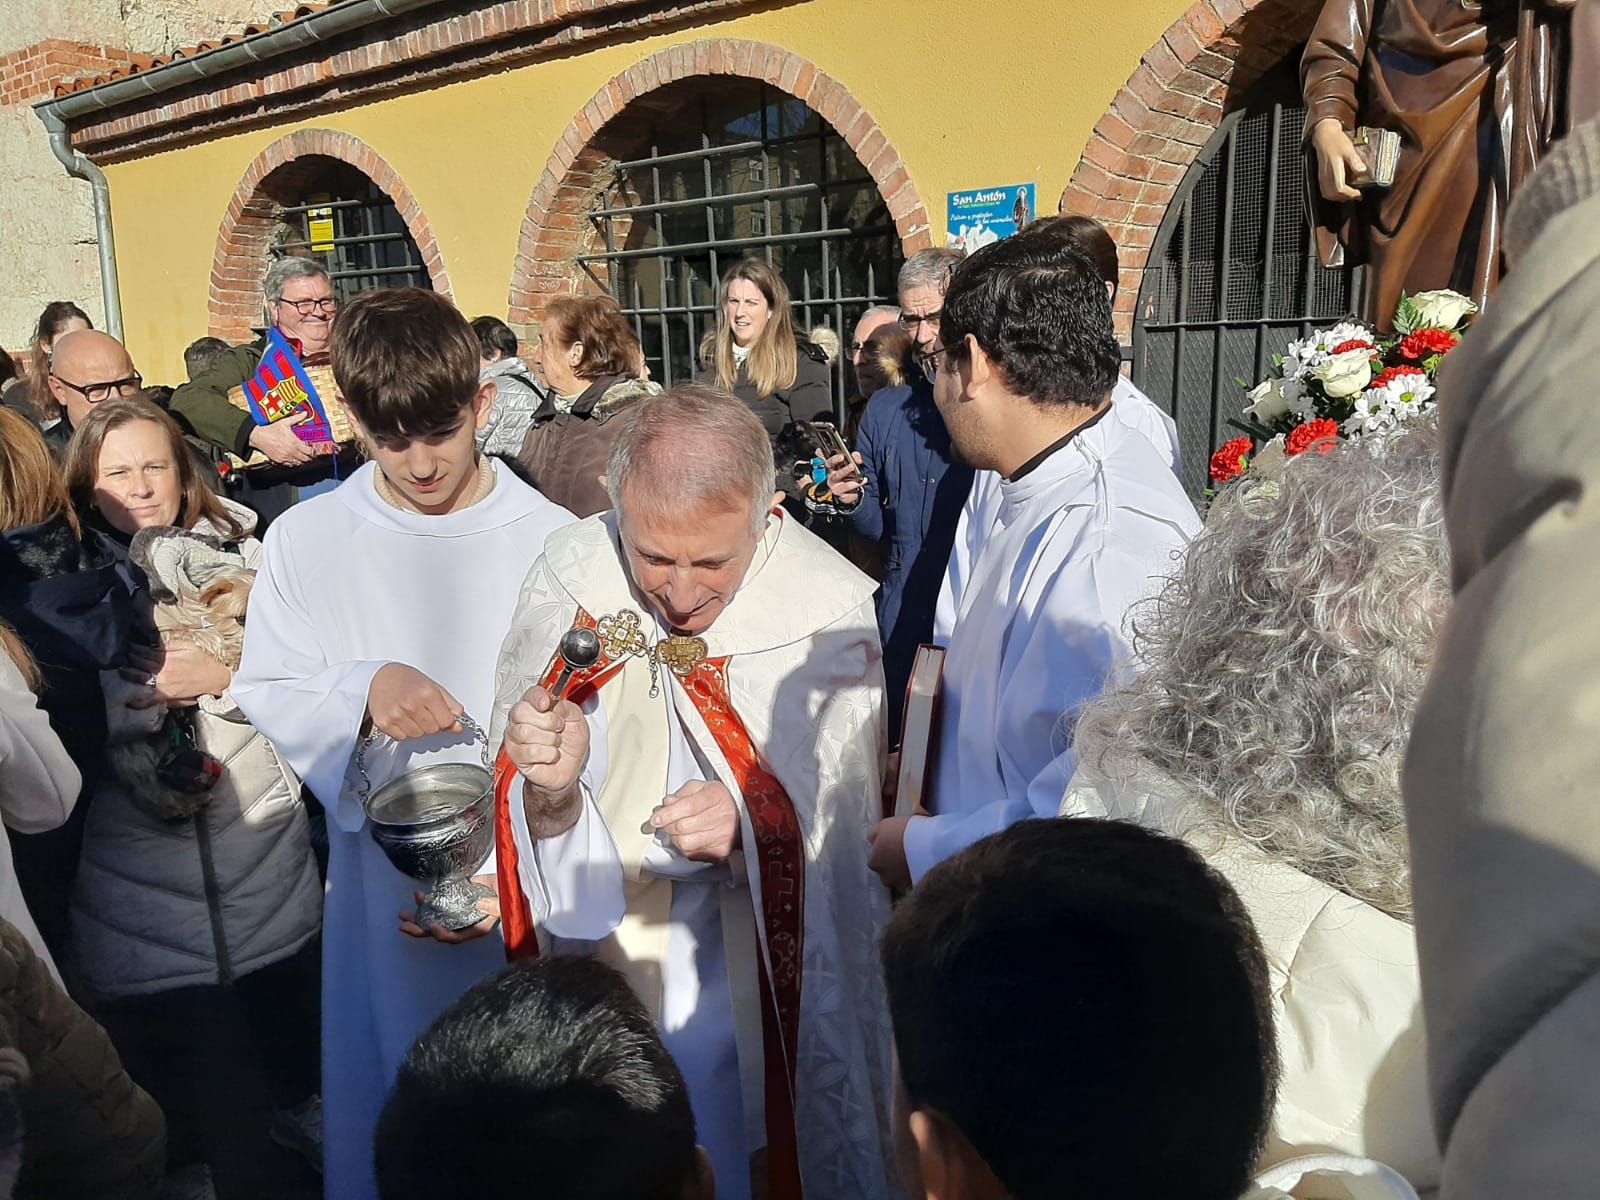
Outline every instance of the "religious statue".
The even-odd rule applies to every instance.
[[[1450,287],[1482,303],[1498,280],[1501,230],[1510,196],[1564,129],[1566,33],[1572,0],[1327,0],[1301,60],[1313,213],[1323,265],[1368,264],[1366,317],[1386,326],[1404,294]],[[1400,136],[1392,182],[1379,183],[1357,145],[1357,131],[1370,131],[1368,145],[1381,143],[1386,132]]]

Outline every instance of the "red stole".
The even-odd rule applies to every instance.
[[[769,1200],[796,1200],[802,1196],[794,1118],[794,1101],[802,972],[804,917],[804,853],[799,823],[791,802],[779,781],[762,767],[748,731],[731,704],[727,678],[727,657],[702,660],[680,681],[733,772],[755,835],[754,853],[761,884],[761,919],[771,964],[771,974],[758,962],[765,1064],[764,1106],[768,1140]],[[504,937],[510,960],[537,958],[538,949],[532,911],[521,887],[510,810],[517,771],[502,749],[495,770],[497,871]],[[594,666],[574,674],[567,697],[582,705],[627,661],[615,661],[603,652]],[[551,689],[562,668],[558,655],[539,683]],[[573,625],[595,629],[595,619],[579,608]]]

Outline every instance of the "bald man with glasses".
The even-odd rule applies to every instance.
[[[82,425],[96,405],[108,399],[137,395],[144,385],[125,347],[111,335],[96,330],[79,330],[62,335],[53,343],[47,381],[51,394],[65,411],[65,420],[47,432],[47,439],[63,447],[74,429]]]
[[[258,426],[250,415],[230,403],[228,393],[255,375],[267,347],[265,338],[220,352],[209,368],[173,393],[170,406],[175,415],[188,423],[219,459],[228,454],[247,461],[257,452],[268,461],[233,473],[229,481],[237,487],[237,498],[257,511],[263,527],[299,500],[328,489],[357,466],[352,455],[340,463],[331,443],[319,445],[301,441],[289,420]],[[303,363],[310,366],[325,360],[338,304],[331,279],[323,266],[310,258],[288,257],[274,261],[262,282],[266,319],[294,345]],[[333,404],[333,396],[322,396],[325,405]]]

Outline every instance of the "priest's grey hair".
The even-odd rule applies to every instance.
[[[753,528],[760,531],[771,508],[777,474],[770,436],[748,406],[728,392],[703,384],[683,384],[637,402],[616,419],[624,422],[607,462],[606,486],[613,508],[622,516],[630,503],[647,505],[656,513],[693,515],[713,507],[748,498]]]
[[[269,302],[275,302],[282,299],[284,285],[295,278],[329,278],[326,268],[312,259],[295,256],[285,256],[274,261],[265,273],[262,286],[265,299]]]
[[[1075,732],[1080,764],[1114,781],[1147,778],[1172,786],[1188,801],[1182,834],[1200,842],[1241,837],[1268,855],[1401,919],[1411,920],[1410,871],[1399,777],[1413,719],[1449,603],[1448,554],[1442,514],[1436,422],[1427,417],[1399,437],[1340,443],[1329,455],[1308,453],[1287,462],[1276,485],[1235,484],[1216,499],[1178,574],[1134,619],[1134,638],[1145,672],[1081,710]]]

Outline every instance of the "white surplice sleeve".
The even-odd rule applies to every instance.
[[[513,837],[517,850],[520,882],[538,924],[552,937],[592,941],[604,938],[619,928],[626,911],[623,864],[611,834],[593,799],[606,778],[609,755],[606,718],[597,697],[590,697],[583,707],[590,726],[590,755],[579,781],[583,802],[577,824],[561,835],[536,841],[531,835],[519,787],[510,798]]]
[[[1102,691],[1111,672],[1132,655],[1122,626],[1128,609],[1151,590],[1149,566],[1110,552],[1062,567],[1032,613],[1018,611],[999,670],[993,744],[1002,786],[989,797],[962,796],[964,812],[911,819],[905,834],[905,852],[913,881],[918,881],[929,869],[985,837],[1031,817],[1055,818],[1075,768],[1070,725],[1079,708]]]
[[[268,737],[343,829],[359,830],[365,817],[354,797],[342,797],[345,776],[358,742],[372,680],[385,661],[339,660],[337,649],[322,644],[312,615],[315,611],[296,568],[295,551],[280,523],[267,530],[265,550],[249,603],[242,657],[231,688],[232,698],[251,723]]]

